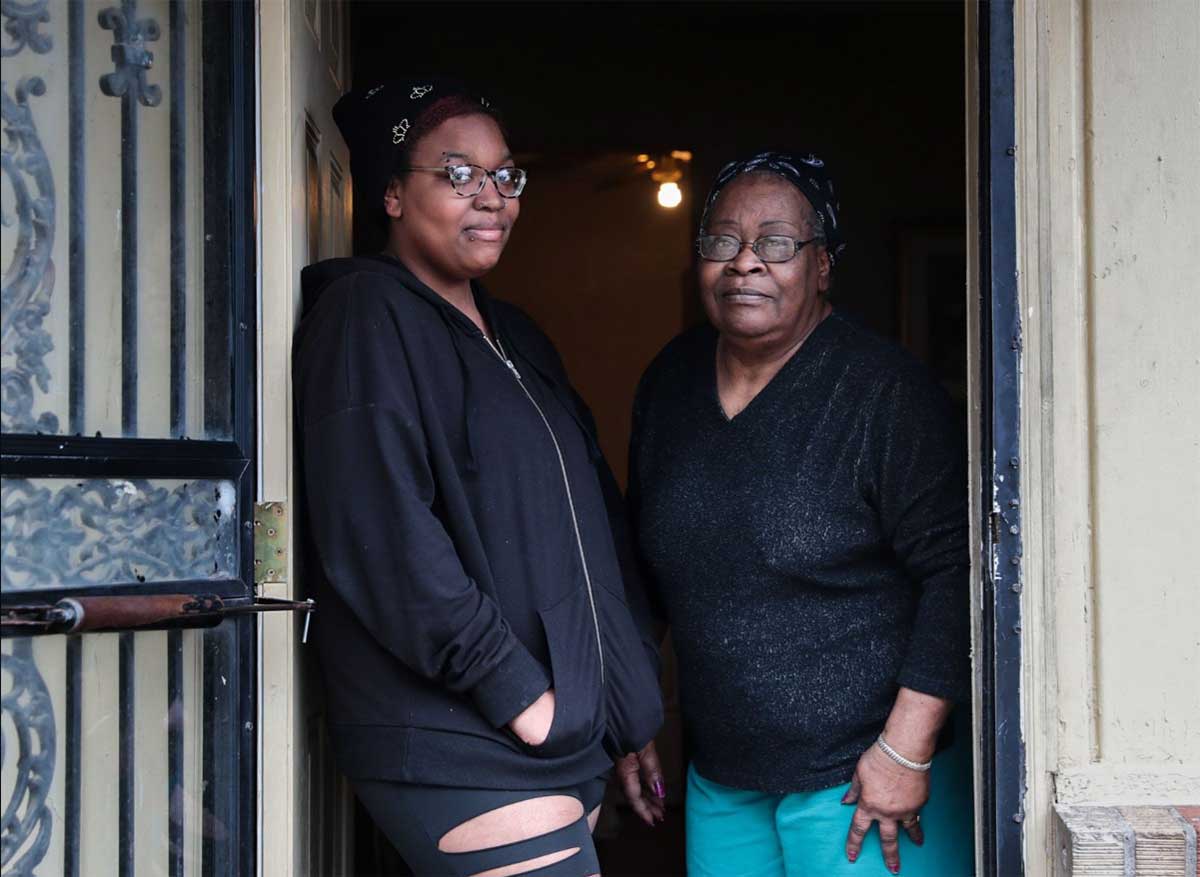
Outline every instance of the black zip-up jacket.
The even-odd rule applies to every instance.
[[[619,491],[599,452],[592,419],[570,386],[553,345],[522,312],[475,289],[476,302],[498,339],[498,349],[460,312],[389,257],[326,260],[303,270],[304,316],[295,338],[293,367],[302,496],[307,512],[305,576],[317,604],[312,626],[326,685],[327,715],[338,761],[348,777],[489,788],[544,788],[584,781],[606,772],[615,756],[638,750],[653,738],[662,721],[657,656],[644,599],[635,574]],[[548,739],[538,748],[525,745],[505,726],[552,685],[557,706]]]

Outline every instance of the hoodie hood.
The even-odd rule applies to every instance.
[[[326,260],[304,268],[301,275],[302,297],[302,316],[307,317],[325,292],[337,280],[355,273],[371,273],[380,274],[397,282],[407,290],[436,308],[444,324],[462,374],[463,384],[463,429],[466,440],[466,470],[473,473],[478,471],[475,418],[477,403],[475,398],[471,371],[467,365],[463,350],[464,334],[478,336],[482,334],[472,321],[457,308],[422,282],[397,260],[390,256],[377,255]],[[472,281],[471,287],[481,310],[494,326],[494,319],[480,287]],[[303,333],[305,327],[302,322],[298,335]]]
[[[380,274],[399,282],[408,290],[464,324],[464,328],[475,328],[470,320],[450,303],[422,282],[396,259],[386,255],[369,255],[325,260],[305,267],[301,273],[302,305],[302,316],[307,316],[327,289],[337,280],[351,274],[363,272]],[[478,297],[481,291],[476,284],[471,284]]]
[[[381,254],[324,260],[306,267],[301,272],[302,318],[307,318],[327,289],[338,280],[354,273],[378,274],[397,282],[409,292],[436,308],[441,317],[463,374],[464,388],[463,406],[465,431],[468,439],[468,472],[476,468],[473,423],[476,401],[473,397],[472,377],[464,356],[462,345],[466,338],[483,338],[483,334],[463,312],[421,281],[394,257]],[[523,315],[516,323],[504,317],[515,310],[510,306],[497,306],[478,281],[472,281],[471,286],[477,306],[510,355],[514,355],[531,367],[550,388],[564,399],[567,408],[584,433],[592,460],[600,460],[602,456],[594,423],[581,414],[555,354],[547,356],[536,339],[541,336],[521,330],[528,318]],[[304,335],[306,327],[303,320],[297,332],[297,340]]]

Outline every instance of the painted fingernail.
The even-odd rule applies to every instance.
[[[659,798],[665,798],[665,785],[661,779],[656,779],[653,784],[653,788],[655,795]]]
[[[893,874],[899,874],[900,870],[899,865],[889,865],[889,871]]]
[[[850,862],[852,863],[856,862],[858,854],[855,852],[849,852],[847,855]]]

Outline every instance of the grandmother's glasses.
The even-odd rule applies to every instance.
[[[511,167],[503,167],[492,171],[477,165],[469,164],[455,164],[453,165],[422,167],[417,166],[405,168],[404,172],[419,171],[432,171],[446,174],[455,192],[461,197],[473,197],[482,191],[489,177],[493,180],[499,194],[504,198],[513,199],[519,197],[527,181],[527,175],[524,170]]]
[[[730,235],[701,235],[697,241],[697,249],[700,256],[707,261],[726,262],[734,260],[744,247],[749,247],[763,263],[776,263],[790,261],[805,245],[824,240],[819,236],[804,241],[784,235],[765,235],[752,242],[744,242]]]

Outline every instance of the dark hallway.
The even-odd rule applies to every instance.
[[[692,246],[704,194],[723,162],[765,148],[811,151],[825,159],[839,187],[849,247],[837,275],[833,304],[927,360],[956,399],[965,404],[965,221],[964,20],[960,2],[846,2],[805,3],[355,3],[350,10],[354,85],[412,73],[442,73],[472,80],[494,95],[506,117],[517,160],[531,172],[519,223],[499,268],[484,281],[492,292],[525,308],[555,340],[574,383],[596,414],[604,450],[618,476],[624,477],[630,406],[637,379],[653,355],[677,332],[700,317],[691,281]],[[596,837],[607,876],[682,874],[682,735],[675,703],[659,743],[670,778],[668,823],[648,830],[623,806],[607,807]],[[676,209],[660,206],[646,160],[661,162],[674,150],[692,154],[679,165],[683,201]],[[360,874],[390,873],[394,861],[364,824],[357,833]],[[374,249],[368,228],[356,227],[358,249]]]

